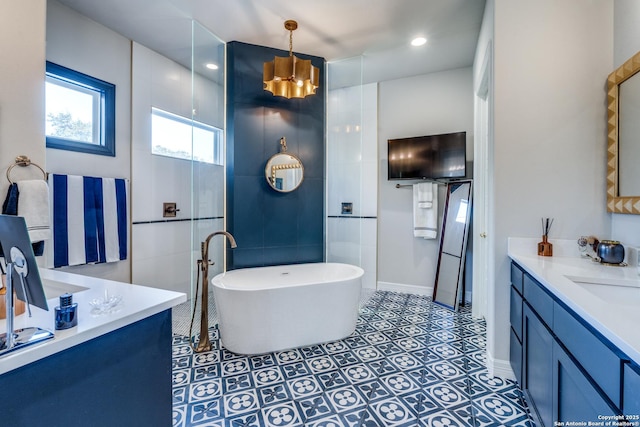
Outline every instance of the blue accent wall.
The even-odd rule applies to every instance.
[[[324,261],[325,115],[325,90],[322,83],[316,94],[303,99],[288,99],[274,96],[263,89],[263,62],[273,60],[274,56],[288,56],[288,51],[230,41],[227,46],[227,230],[233,234],[238,244],[236,249],[227,251],[227,269]],[[299,156],[304,166],[304,180],[298,189],[289,193],[281,193],[274,190],[266,182],[264,171],[267,160],[280,150],[279,139],[286,136],[288,152]],[[323,58],[295,53],[301,59],[311,59],[313,65],[319,68],[322,82],[325,75],[325,62]]]

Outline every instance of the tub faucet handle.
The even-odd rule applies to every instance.
[[[202,270],[204,270],[205,266],[205,262],[201,259],[198,259],[197,262],[198,267]],[[207,263],[206,264],[207,266],[211,266],[215,265],[215,262],[209,259]]]

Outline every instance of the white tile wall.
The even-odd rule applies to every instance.
[[[376,289],[377,285],[377,245],[361,245],[361,267],[364,271],[364,275],[362,280],[363,288],[372,289]],[[373,230],[377,228],[377,220],[371,219],[365,219],[361,222],[373,224],[372,225]]]
[[[328,189],[327,209],[328,215],[341,215],[342,202],[348,202],[353,203],[353,216],[362,216],[361,189],[361,164],[358,162],[337,162],[339,164],[329,165],[329,172],[327,181]]]
[[[360,248],[362,239],[361,220],[357,218],[329,218],[327,229],[327,241],[329,261],[337,261],[338,259],[342,262],[350,261],[350,263],[360,264]]]
[[[361,161],[361,168],[362,175],[361,186],[361,203],[362,207],[361,211],[363,216],[377,216],[378,200],[378,163],[376,159],[371,161]]]
[[[201,259],[200,244],[211,232],[222,229],[223,225],[223,219],[207,220],[194,222],[193,227],[194,238],[191,237],[192,229],[192,224],[188,222],[137,224],[133,226],[133,237],[132,274],[134,278],[133,282],[137,284],[185,292],[190,295],[192,283],[196,278],[196,260]],[[210,279],[222,271],[223,245],[227,243],[220,237],[215,237],[210,241],[209,252],[210,259],[216,263],[208,269]]]
[[[183,252],[175,255],[156,256],[146,259],[134,259],[132,274],[134,278],[133,282],[137,284],[152,287],[183,292],[190,296],[191,294],[191,275],[195,270],[191,264],[191,252]],[[134,237],[136,233],[134,228]]]
[[[166,223],[134,224],[133,229],[133,260],[152,259],[159,256],[169,256],[178,254],[190,250],[191,244],[191,226],[189,221],[181,221],[168,224]]]

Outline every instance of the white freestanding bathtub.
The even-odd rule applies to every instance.
[[[311,263],[303,264],[239,269],[216,275],[212,281],[222,343],[226,349],[234,353],[250,355],[266,353],[338,340],[347,337],[355,330],[361,287],[362,268],[352,265],[336,263]]]

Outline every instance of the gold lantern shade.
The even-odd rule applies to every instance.
[[[318,68],[312,65],[310,60],[305,60],[297,58],[292,51],[292,33],[297,27],[297,23],[291,20],[285,21],[285,28],[290,31],[289,57],[280,57],[276,56],[273,61],[264,62],[263,73],[264,89],[270,92],[275,96],[281,96],[287,98],[302,98],[316,93],[316,90],[319,86],[319,72]]]

